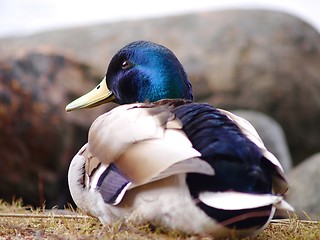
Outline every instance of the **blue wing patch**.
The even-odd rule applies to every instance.
[[[105,203],[109,204],[116,205],[121,201],[124,195],[131,183],[120,171],[114,164],[110,164],[107,169],[103,172],[99,178],[97,185],[97,189],[100,193]]]

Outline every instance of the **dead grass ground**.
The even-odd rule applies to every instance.
[[[123,220],[116,223],[109,227],[105,227],[100,224],[99,220],[81,214],[72,210],[68,211],[66,215],[56,211],[46,211],[42,209],[34,209],[23,206],[21,202],[10,204],[0,201],[0,239],[112,239],[116,240],[121,239],[137,239],[141,240],[150,239],[170,240],[177,239],[190,239],[194,240],[199,239],[211,239],[209,238],[203,238],[161,228],[156,228],[149,224],[143,225],[137,225],[134,223]],[[273,221],[265,231],[255,238],[246,238],[247,240],[252,239],[260,240],[269,239],[293,239],[297,240],[312,239],[320,239],[320,221],[301,221],[293,217],[287,220]]]

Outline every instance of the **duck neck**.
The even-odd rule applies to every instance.
[[[191,85],[188,81],[178,81],[175,79],[169,78],[161,81],[157,81],[156,83],[152,81],[143,81],[143,87],[139,87],[138,97],[138,101],[141,102],[148,101],[152,102],[157,101],[163,99],[175,99],[180,98],[188,100],[193,100]]]

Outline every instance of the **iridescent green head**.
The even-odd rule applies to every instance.
[[[120,104],[124,104],[138,102],[151,102],[171,98],[180,98],[193,100],[192,89],[190,82],[185,72],[183,67],[172,51],[161,45],[146,41],[139,41],[128,44],[118,51],[112,59],[108,67],[107,72],[105,77],[99,85],[89,93],[81,97],[68,105],[66,109],[69,111],[76,109],[96,106],[106,102],[114,101]]]

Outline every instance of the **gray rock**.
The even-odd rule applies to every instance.
[[[105,24],[48,32],[20,38],[10,38],[0,40],[0,56],[7,56],[22,49],[36,47],[40,45],[50,45],[62,50],[72,52],[77,59],[94,66],[103,75],[108,62],[114,53],[121,47],[131,41],[143,39],[154,41],[165,45],[174,51],[185,67],[193,83],[197,101],[206,101],[220,108],[233,109],[251,109],[266,113],[280,123],[286,134],[294,162],[297,163],[319,150],[318,142],[320,129],[320,70],[319,66],[320,58],[320,37],[318,32],[308,24],[296,17],[280,12],[256,10],[229,10],[227,11],[209,12],[164,18]]]
[[[293,205],[297,212],[297,214],[303,218],[307,218],[306,214],[313,219],[320,219],[320,152],[307,159],[297,166],[290,172],[289,177],[289,182],[290,186],[287,198],[288,202]]]
[[[289,172],[292,166],[292,162],[290,154],[288,148],[286,139],[283,130],[279,124],[275,120],[268,116],[262,113],[254,111],[242,110],[234,110],[232,112],[239,116],[244,118],[250,122],[254,126],[264,143],[268,150],[274,154],[277,157],[284,169],[285,173]]]

